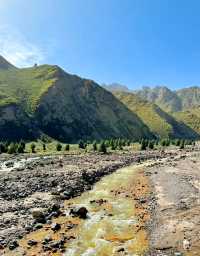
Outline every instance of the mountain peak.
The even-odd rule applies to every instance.
[[[1,69],[6,70],[16,68],[15,66],[10,63],[1,55],[0,56],[0,71]]]
[[[103,87],[108,90],[111,91],[117,91],[130,92],[129,88],[125,85],[124,85],[117,83],[113,83],[109,84],[102,84],[102,88]]]

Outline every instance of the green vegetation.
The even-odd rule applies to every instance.
[[[22,141],[18,144],[17,149],[17,153],[24,153],[25,147],[25,142]]]
[[[180,149],[184,149],[185,145],[185,141],[183,140],[181,140],[180,147]]]
[[[13,143],[11,143],[8,148],[8,154],[12,154],[17,153],[17,144]]]
[[[93,143],[93,150],[96,151],[97,151],[97,144],[95,140]]]
[[[173,116],[168,113],[165,112],[156,105],[152,103],[146,101],[142,99],[138,96],[132,93],[122,92],[117,92],[112,93],[121,101],[132,111],[138,115],[141,119],[149,128],[152,133],[154,133],[157,138],[197,138],[198,136],[191,128],[176,120]]]
[[[31,145],[31,152],[34,153],[35,153],[35,150],[36,146],[33,142]]]
[[[53,66],[43,65],[44,66],[21,69],[11,69],[5,70],[0,69],[0,106],[4,106],[9,104],[13,104],[13,103],[22,105],[25,111],[29,113],[33,113],[34,112],[41,97],[48,89],[50,87],[55,84],[56,80],[55,75],[57,71],[57,67]]]
[[[178,112],[177,112],[173,114],[177,120],[184,123],[200,135],[200,107],[198,107],[186,111]]]
[[[61,151],[62,149],[62,145],[59,143],[57,143],[56,147],[57,151]]]
[[[195,146],[195,141],[190,140],[178,139],[171,139],[153,140],[143,139],[138,142],[132,141],[128,139],[116,138],[118,139],[109,139],[98,141],[93,142],[87,141],[87,143],[83,141],[84,149],[79,147],[79,144],[64,144],[60,142],[56,141],[52,141],[44,144],[42,140],[26,143],[23,140],[18,143],[12,142],[0,142],[0,153],[18,154],[27,153],[35,153],[43,155],[47,154],[79,154],[85,152],[91,153],[97,151],[101,153],[108,153],[115,152],[117,153],[121,151],[128,152],[132,152],[142,150],[158,150],[162,149],[166,147],[178,148],[182,149],[188,146]],[[86,144],[88,146],[85,148]]]
[[[104,141],[103,140],[100,144],[99,148],[99,152],[106,154],[107,153],[107,149],[106,145]]]
[[[46,145],[47,144],[43,143],[43,151],[46,151]]]
[[[65,149],[65,151],[69,151],[70,149],[70,145],[68,144],[66,144]]]
[[[85,149],[87,146],[86,142],[85,144],[81,139],[79,142],[79,148],[81,149]]]

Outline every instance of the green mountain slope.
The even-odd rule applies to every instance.
[[[196,108],[194,108],[189,110],[178,112],[177,112],[173,114],[176,118],[178,120],[183,122],[199,134],[200,134],[200,107]]]
[[[195,138],[199,136],[189,127],[181,122],[179,122],[173,117],[169,114],[160,109],[158,106],[147,101],[142,100],[141,98],[136,95],[132,93],[120,92],[113,92],[114,95],[121,101],[132,111],[137,114],[150,129],[157,137],[165,138],[169,137],[176,138]]]
[[[14,103],[22,105],[24,109],[29,113],[35,112],[34,111],[41,96],[41,95],[47,91],[49,87],[53,85],[57,79],[56,74],[58,70],[56,66],[52,66],[44,65],[44,66],[22,69],[11,69],[5,70],[0,68],[0,106],[7,104]]]
[[[152,135],[147,126],[133,113],[109,92],[105,90],[93,81],[69,74],[65,72],[57,66],[43,65],[24,69],[10,68],[0,68],[0,133],[1,139],[16,139],[33,137],[37,137],[39,133],[44,133],[56,139],[69,142],[76,141],[80,139],[97,139],[113,137],[121,137],[137,139],[144,137],[152,138]]]

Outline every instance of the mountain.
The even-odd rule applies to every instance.
[[[158,86],[153,88],[147,87],[143,87],[143,89],[134,92],[138,95],[138,96],[148,101],[156,104],[165,111],[170,112],[176,112],[186,110],[200,105],[200,88],[196,86],[197,87],[191,87],[182,89],[175,91],[170,90],[166,87],[160,87]]]
[[[193,139],[199,137],[197,133],[195,132],[188,126],[182,122],[178,122],[174,117],[160,109],[157,105],[144,100],[132,93],[120,92],[116,92],[116,91],[112,93],[123,103],[134,113],[136,113],[149,128],[153,134],[154,133],[157,137],[164,138],[189,138]]]
[[[130,92],[130,90],[127,86],[117,83],[113,83],[109,84],[102,84],[102,87],[106,89],[107,90],[112,92],[113,91],[121,91]]]
[[[15,69],[17,68],[10,63],[4,58],[0,55],[0,69],[5,70],[11,69]]]
[[[182,105],[182,110],[186,110],[191,108],[200,106],[200,88],[196,86],[192,87],[186,88],[176,91],[177,96],[181,99]]]
[[[173,114],[176,119],[182,122],[183,122],[196,132],[199,134],[200,134],[200,107],[199,107],[188,110],[179,112],[176,112]]]
[[[153,88],[147,87],[143,87],[143,89],[135,92],[138,96],[148,101],[156,104],[162,109],[165,111],[169,112],[180,111],[182,108],[182,104],[181,99],[177,96],[176,92],[171,91],[171,90],[166,87],[165,87],[158,86]]]
[[[93,81],[69,74],[57,66],[48,65],[36,66],[29,68],[18,69],[8,63],[0,69],[0,140],[7,140],[32,139],[44,134],[64,142],[74,142],[80,139],[89,140],[113,137],[120,137],[138,139],[143,137],[152,138],[153,135],[148,128],[136,114],[132,112],[122,103],[109,92],[101,87]],[[2,60],[1,63],[6,63],[7,61]]]

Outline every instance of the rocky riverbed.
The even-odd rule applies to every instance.
[[[126,253],[133,249],[139,255],[157,256],[184,255],[199,255],[200,249],[199,243],[200,231],[199,205],[200,191],[199,151],[171,150],[167,152],[152,151],[140,152],[120,152],[113,154],[92,154],[41,156],[34,157],[25,155],[9,157],[1,155],[0,164],[0,255],[37,255],[36,250],[41,255],[63,255],[68,247],[73,249],[70,253],[74,253],[73,244],[79,244],[77,238],[82,230],[77,227],[91,222],[92,218],[85,222],[88,207],[91,215],[94,210],[94,218],[99,210],[102,217],[97,221],[99,226],[101,219],[108,218],[108,223],[115,223],[121,226],[121,222],[117,223],[117,216],[112,205],[118,202],[128,202],[137,221],[132,229],[135,241],[132,247],[130,238],[120,238],[110,233],[103,238],[108,242],[113,241],[116,245],[119,241],[119,251],[115,251],[115,255],[133,255]],[[73,205],[77,200],[82,200],[82,196],[78,199],[73,199],[92,187],[101,177],[111,173],[120,168],[135,164],[139,170],[129,182],[126,176],[124,182],[122,177],[121,185],[114,184],[115,189],[107,190],[113,197],[103,198],[100,192],[89,195],[87,208],[73,209]],[[118,214],[132,213],[131,209],[119,210]],[[66,218],[66,211],[72,215]],[[148,164],[140,164],[149,159]],[[97,229],[94,222],[94,227],[91,232]],[[92,198],[98,194],[100,198]],[[112,182],[112,173],[110,180],[110,186]],[[80,255],[75,253],[69,255]],[[88,237],[87,231],[85,237]]]
[[[37,156],[31,156],[23,155],[10,157],[8,156],[1,156],[0,161],[0,248],[9,247],[12,251],[18,244],[17,239],[21,238],[26,234],[41,227],[45,223],[49,221],[54,217],[59,214],[59,208],[62,207],[64,200],[80,195],[84,191],[90,189],[93,184],[103,176],[112,172],[118,168],[142,161],[146,159],[165,157],[160,152],[154,151],[155,152],[135,153],[120,153],[103,155],[99,154],[65,155],[45,156],[47,157]]]

